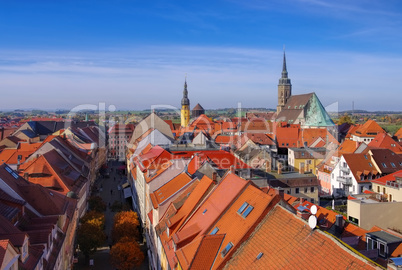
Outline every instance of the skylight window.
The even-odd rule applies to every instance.
[[[368,163],[371,168],[372,166],[372,164],[370,162]]]
[[[204,215],[207,211],[207,209],[205,209],[202,214]]]
[[[215,235],[219,230],[218,226],[217,228],[216,226],[210,234],[213,235]]]
[[[384,163],[382,163],[382,166],[385,168],[387,168],[387,165]]]
[[[243,212],[242,217],[245,218],[247,217],[254,208],[253,206],[249,205],[245,211]]]
[[[395,163],[392,162],[390,163],[393,168],[397,168],[396,167]]]
[[[243,212],[249,204],[246,202],[244,202],[242,206],[241,206],[237,212],[240,214],[244,213]]]
[[[10,168],[11,167],[5,166],[6,171],[10,173],[15,179],[18,179],[18,174],[14,173],[16,172],[14,171]]]
[[[368,159],[367,155],[364,155],[365,159]]]
[[[233,243],[231,242],[229,242],[221,253],[222,257],[226,256],[226,255],[230,250],[233,246]]]
[[[259,260],[263,255],[263,254],[261,251],[257,256],[257,258],[255,259]]]

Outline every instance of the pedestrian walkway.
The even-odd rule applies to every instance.
[[[98,269],[102,270],[105,269],[115,269],[110,264],[109,257],[110,247],[112,243],[111,231],[113,224],[113,218],[116,213],[111,210],[110,206],[112,206],[115,201],[124,203],[125,201],[122,189],[120,187],[126,180],[126,176],[118,174],[117,168],[122,164],[115,161],[109,161],[108,166],[109,178],[102,178],[102,176],[98,179],[95,184],[99,190],[99,194],[108,207],[105,212],[105,233],[107,234],[107,238],[105,241],[104,246],[99,249],[92,257],[94,266],[85,265],[85,257],[81,254],[80,254],[78,263],[76,264],[74,269]],[[145,260],[139,269],[148,269],[148,263],[145,251]]]

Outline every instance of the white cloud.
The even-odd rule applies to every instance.
[[[153,104],[167,104],[179,106],[186,72],[189,89],[189,95],[192,106],[199,102],[205,108],[236,107],[239,101],[245,107],[264,107],[275,108],[277,101],[277,85],[282,66],[282,52],[252,48],[218,47],[178,47],[153,46],[89,52],[55,51],[51,52],[31,51],[0,51],[0,90],[2,94],[2,109],[27,108],[71,108],[79,104],[104,102],[116,105],[117,109],[147,109]],[[402,65],[402,59],[389,56],[358,54],[354,52],[298,51],[288,50],[287,55],[289,76],[292,80],[294,94],[315,91],[321,99],[324,105],[339,101],[340,109],[349,109],[352,99],[355,103],[355,108],[371,110],[400,110],[398,96],[402,79],[399,75]]]

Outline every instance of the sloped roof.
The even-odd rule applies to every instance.
[[[313,265],[315,269],[326,269],[330,268],[339,269],[348,269],[351,265],[355,269],[375,269],[375,266],[363,258],[351,252],[344,246],[330,236],[325,234],[319,230],[311,230],[306,222],[286,210],[278,204],[264,219],[245,243],[233,255],[231,259],[223,269],[264,269],[268,265],[274,269],[294,268],[303,269],[310,269]]]
[[[182,269],[210,269],[213,264],[216,257],[219,249],[225,236],[220,234],[218,235],[205,235],[199,237],[183,248],[178,250],[176,253],[176,255],[181,264]]]
[[[282,121],[286,122],[295,123],[312,97],[314,93],[307,93],[309,94],[294,95],[290,96],[290,97],[284,107],[278,115],[276,120],[278,121]]]
[[[402,127],[394,134],[394,138],[395,136],[398,140],[402,140]]]
[[[385,131],[373,120],[369,120],[361,126],[354,130],[352,134],[359,137],[376,137],[377,133],[384,133]]]
[[[366,154],[359,154],[353,153],[355,154],[344,154],[343,156],[350,169],[356,180],[359,184],[361,182],[360,177],[363,174],[365,174],[364,171],[371,173],[375,175],[379,173],[375,167],[372,160],[370,155]]]
[[[232,173],[229,173],[218,185],[216,188],[191,217],[173,237],[177,245],[181,241],[190,237],[189,233],[195,236],[199,234],[204,234],[228,206],[232,204],[233,201],[246,186],[248,182]]]
[[[395,180],[396,182],[396,178],[402,178],[402,170],[398,170],[400,171],[395,172],[377,179],[374,179],[370,181],[373,183],[380,184],[385,186],[388,181],[394,182]]]
[[[170,197],[181,189],[189,183],[192,179],[192,178],[188,176],[185,172],[183,172],[162,186],[153,193],[150,194],[152,202],[154,206],[154,208],[158,208],[158,206],[170,198]]]
[[[169,125],[158,116],[154,113],[151,113],[151,114],[138,123],[134,131],[130,141],[130,144],[132,144],[142,135],[148,130],[151,128],[159,130],[161,133],[168,137],[172,139],[174,139],[174,137],[171,129]]]
[[[388,134],[384,133],[378,133],[376,137],[368,144],[369,147],[374,148],[386,148],[398,154],[402,154],[402,146],[397,142],[392,139]]]
[[[402,158],[401,156],[396,154],[392,151],[388,149],[385,149],[378,148],[374,149],[370,149],[369,153],[371,153],[373,159],[383,174],[387,174],[395,172],[399,170],[402,170]]]
[[[195,110],[201,111],[205,111],[203,107],[202,107],[198,102],[192,110],[194,111]]]

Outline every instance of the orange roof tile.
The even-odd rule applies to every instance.
[[[153,194],[154,199],[151,198],[154,205],[154,209],[159,207],[155,207],[154,200],[157,205],[161,204],[189,183],[189,182],[193,179],[189,176],[184,172],[183,172],[162,186],[153,193],[151,195]]]
[[[204,176],[200,181],[200,182],[194,190],[190,195],[186,201],[176,214],[168,220],[168,224],[169,228],[179,228],[184,222],[186,218],[187,217],[193,212],[196,206],[200,203],[202,198],[204,198],[207,192],[213,184],[212,180],[206,176]],[[179,226],[174,226],[177,225]]]
[[[354,153],[357,149],[360,146],[361,142],[358,142],[350,140],[344,140],[340,146],[338,148],[338,152],[342,154],[349,153]]]
[[[385,148],[390,150],[398,154],[402,154],[402,146],[397,142],[392,139],[388,134],[384,133],[379,133],[368,145],[369,147],[374,148]]]
[[[182,269],[200,269],[198,270],[206,269],[210,269],[216,257],[218,251],[225,236],[223,235],[207,235],[199,237],[189,244],[176,252],[176,255],[181,264]]]
[[[191,217],[180,229],[177,234],[184,230],[197,226],[200,230],[200,234],[202,234],[209,230],[211,225],[215,222],[222,213],[233,201],[246,186],[248,182],[246,180],[242,179],[234,174],[230,173],[224,178],[223,178],[216,188]],[[181,238],[187,239],[184,235],[180,234],[177,240],[176,244],[180,244]]]
[[[212,269],[220,269],[230,257],[233,252],[238,248],[240,244],[247,239],[255,227],[280,200],[280,196],[272,192],[268,194],[263,192],[258,188],[250,184],[236,199],[233,203],[222,215],[216,223],[209,227],[209,235],[213,229],[217,227],[219,229],[218,234],[224,234],[225,236],[221,246],[220,251],[217,255]],[[230,242],[233,246],[226,256],[222,256],[221,253]],[[239,215],[238,210],[246,203],[249,205]],[[243,215],[249,207],[253,207],[252,211],[245,217]]]
[[[375,266],[363,258],[349,251],[346,247],[330,236],[325,234],[319,230],[311,230],[304,220],[299,218],[282,207],[277,205],[264,219],[246,242],[233,255],[231,259],[226,265],[224,269],[264,269],[268,266],[273,269],[326,269],[330,268],[337,269],[346,269],[353,265],[353,269],[375,269]]]
[[[385,186],[388,181],[393,182],[397,181],[396,180],[396,178],[402,178],[402,170],[400,170],[398,171],[390,174],[377,179],[374,179],[370,181],[373,183],[380,184]]]
[[[352,134],[359,137],[371,137],[375,138],[378,133],[385,133],[384,129],[383,129],[373,120],[369,120],[361,126],[354,130]]]
[[[372,173],[370,174],[376,175],[379,173],[374,166],[370,155],[366,154],[344,154],[343,156],[351,171],[355,178],[358,183],[362,181],[361,180],[360,176],[363,174],[368,175],[366,174]]]
[[[395,136],[398,140],[402,140],[402,127],[394,134],[394,138]]]

